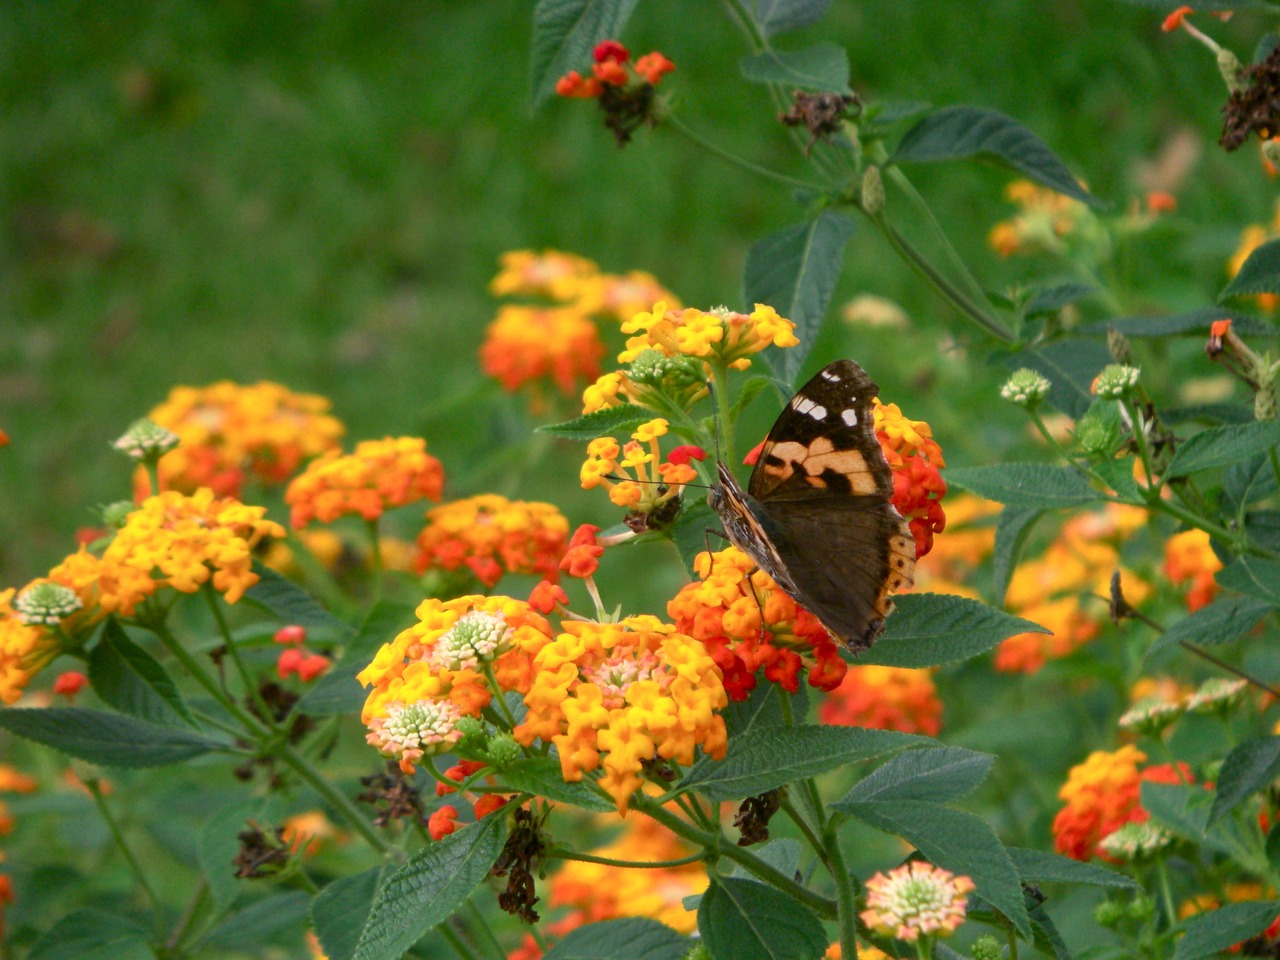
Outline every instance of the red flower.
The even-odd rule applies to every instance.
[[[687,465],[692,458],[701,462],[705,460],[707,454],[702,448],[695,445],[680,445],[671,450],[667,458],[670,463],[681,465]]]
[[[474,803],[474,815],[477,820],[481,819],[506,805],[508,798],[495,794],[486,794]]]
[[[1184,18],[1195,13],[1192,7],[1187,5],[1182,5],[1166,17],[1162,24],[1162,30],[1165,32],[1171,32],[1182,26]]]
[[[675,65],[658,51],[654,51],[639,58],[635,65],[636,73],[644,78],[650,85],[657,85],[663,76],[675,69]]]
[[[547,580],[542,580],[535,586],[529,597],[529,604],[533,609],[542,614],[550,614],[558,604],[568,605],[568,596],[561,587]]]
[[[622,87],[626,86],[629,76],[625,68],[620,63],[610,60],[593,65],[592,71],[595,78],[602,82],[613,86]]]
[[[602,85],[598,79],[593,76],[585,79],[576,71],[571,71],[558,80],[555,88],[557,95],[572,98],[594,98],[599,96],[602,90]]]
[[[601,529],[596,525],[584,524],[579,527],[570,540],[570,546],[560,563],[560,569],[575,577],[584,578],[592,576],[598,568],[598,558],[604,553],[604,548],[596,543],[595,534]]]
[[[82,673],[75,671],[67,671],[62,673],[56,678],[53,689],[55,693],[65,695],[69,702],[89,683],[88,678]]]
[[[482,761],[462,760],[456,765],[447,769],[444,773],[445,778],[458,783],[464,783],[470,776],[487,765]],[[437,782],[436,787],[436,795],[441,796],[455,792],[455,788],[451,787],[446,784]]]
[[[302,659],[298,664],[297,671],[300,680],[305,683],[310,682],[327,670],[331,662],[328,657],[318,654],[313,654]]]
[[[605,40],[596,46],[593,52],[593,58],[596,63],[602,63],[611,62],[619,64],[625,63],[630,58],[630,54],[626,47],[614,40]]]
[[[276,643],[289,645],[300,644],[304,643],[307,635],[305,627],[295,624],[291,624],[281,628],[274,634],[273,639]]]
[[[306,654],[300,647],[291,647],[280,652],[277,662],[277,672],[280,679],[285,679],[294,673],[298,673],[303,662],[306,658]]]
[[[457,809],[451,805],[446,805],[434,812],[430,817],[428,823],[428,832],[433,840],[440,840],[459,829],[460,825],[456,822],[458,814]]]

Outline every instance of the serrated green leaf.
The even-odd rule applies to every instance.
[[[201,942],[202,946],[233,950],[261,952],[265,944],[277,941],[284,941],[293,944],[301,941],[307,922],[311,897],[300,891],[291,891],[268,896],[252,903],[230,916],[210,932]]]
[[[1022,883],[1061,883],[1135,889],[1139,886],[1132,878],[1113,869],[1079,861],[1048,852],[1030,849],[1006,847]]]
[[[1101,500],[1101,496],[1079,472],[1071,468],[1035,463],[1009,463],[997,465],[947,469],[943,476],[949,485],[953,484],[979,496],[1018,508],[1049,509],[1084,505]]]
[[[590,440],[619,433],[628,433],[639,425],[653,419],[655,415],[652,410],[632,404],[622,404],[617,406],[600,409],[566,422],[540,426],[536,430],[559,437],[574,440]]]
[[[1272,603],[1252,597],[1231,596],[1218,598],[1210,604],[1190,614],[1167,628],[1149,649],[1148,655],[1183,641],[1204,645],[1215,645],[1234,641],[1249,631],[1274,607]]]
[[[700,498],[685,503],[672,529],[673,540],[687,572],[691,577],[695,576],[694,562],[699,554],[707,550],[709,540],[712,550],[720,549],[719,545],[723,543],[721,521],[705,499]]]
[[[733,958],[754,958],[758,960],[792,960],[822,957],[827,947],[827,937],[821,921],[810,909],[773,889],[757,882],[712,874],[711,883],[701,900],[698,911],[698,928],[701,939],[712,957]]]
[[[941,803],[961,797],[975,789],[985,780],[995,759],[993,755],[956,747],[940,747],[931,749],[913,750],[893,757],[855,785],[843,798],[843,802],[885,802],[899,800],[920,800]]]
[[[105,623],[101,636],[89,659],[89,677],[95,693],[118,711],[161,725],[195,726],[195,722],[173,680],[161,664],[129,638],[115,617],[109,617]]]
[[[1230,847],[1224,844],[1221,837],[1210,834],[1207,827],[1209,814],[1213,800],[1213,794],[1200,785],[1170,784],[1143,782],[1141,786],[1141,804],[1154,821],[1181,837],[1211,849],[1226,853],[1230,853]]]
[[[1215,575],[1215,579],[1222,587],[1260,599],[1274,606],[1280,606],[1280,561],[1250,557],[1240,557]]]
[[[1168,425],[1177,425],[1185,423],[1200,422],[1215,424],[1245,424],[1255,422],[1253,406],[1236,403],[1222,402],[1214,403],[1197,404],[1166,409],[1161,417]]]
[[[817,23],[830,5],[831,0],[757,0],[754,7],[753,16],[757,24],[767,38]]]
[[[1272,421],[1210,428],[1192,436],[1179,447],[1164,472],[1167,477],[1181,477],[1203,470],[1227,465],[1270,450],[1280,443],[1280,422]]]
[[[545,797],[550,800],[563,803],[598,812],[613,812],[617,806],[592,789],[584,782],[565,782],[559,760],[552,757],[531,757],[517,760],[501,772],[500,779],[503,785],[519,791]]]
[[[753,854],[760,860],[787,876],[795,876],[800,867],[803,852],[803,848],[798,840],[791,838],[776,838],[752,847]],[[731,875],[756,882],[763,882],[743,866],[735,863]]]
[[[1027,540],[1035,524],[1044,515],[1044,510],[1032,507],[1026,508],[1006,506],[998,516],[993,557],[993,590],[995,599],[1002,604],[1011,575],[1017,564]]]
[[[222,743],[179,728],[163,727],[121,714],[76,707],[52,708],[7,708],[0,711],[0,727],[18,735],[61,751],[71,756],[105,766],[124,767],[146,767],[173,764],[207,752],[225,749]]]
[[[1272,467],[1269,451],[1264,451],[1230,465],[1223,475],[1223,493],[1233,510],[1266,498],[1274,494],[1280,489],[1275,472]]]
[[[816,91],[829,91],[844,94],[851,93],[848,83],[850,71],[846,49],[830,43],[821,43],[802,50],[794,51],[767,50],[744,58],[741,63],[742,76],[750,82],[773,84]]]
[[[1105,335],[1110,327],[1129,337],[1139,338],[1175,336],[1192,336],[1203,337],[1208,336],[1212,322],[1223,319],[1232,319],[1232,329],[1238,334],[1257,335],[1274,335],[1278,332],[1276,327],[1251,315],[1221,307],[1206,307],[1171,315],[1147,315],[1118,318],[1084,324],[1075,329],[1080,333]]]
[[[1005,164],[1044,186],[1094,207],[1103,205],[1086,191],[1066,166],[1041,139],[1016,120],[995,110],[968,106],[954,106],[940,109],[925,118],[901,139],[892,162],[935,162],[981,156]]]
[[[1280,914],[1280,900],[1230,903],[1215,910],[1196,914],[1183,922],[1184,935],[1178,940],[1173,960],[1198,960],[1215,955],[1265,930]]]
[[[1023,308],[1023,316],[1029,318],[1037,315],[1056,312],[1068,305],[1086,298],[1097,292],[1097,288],[1091,285],[1071,282],[1044,288],[1036,291]]]
[[[747,304],[765,303],[796,325],[795,333],[800,342],[798,346],[785,349],[771,347],[766,350],[770,363],[784,381],[793,384],[806,356],[816,339],[841,270],[845,245],[855,229],[854,220],[826,208],[813,219],[758,241],[748,252],[744,270],[744,293]]]
[[[272,612],[285,624],[296,624],[311,629],[331,631],[342,638],[352,633],[352,628],[329,612],[322,604],[299,586],[257,560],[253,564],[253,572],[258,575],[259,581],[245,592],[244,599]]]
[[[870,649],[857,655],[852,661],[858,665],[872,664],[903,667],[926,667],[963,660],[988,651],[1008,637],[1027,632],[1049,633],[1044,627],[974,600],[949,595],[913,593],[895,598],[896,611],[888,618],[884,634]]]
[[[544,956],[544,960],[682,960],[694,946],[694,941],[655,920],[639,917],[631,917],[588,924],[570,931],[564,938],[555,943]]]
[[[1267,241],[1255,248],[1249,255],[1232,280],[1220,293],[1218,298],[1220,302],[1231,297],[1264,293],[1280,293],[1280,239]]]
[[[156,957],[150,945],[146,928],[132,920],[100,909],[88,908],[71,913],[58,921],[31,947],[28,960],[118,960],[123,957],[145,960]]]
[[[380,889],[358,942],[354,960],[395,960],[425,933],[449,917],[487,876],[505,842],[506,820],[498,815],[483,819],[423,848],[406,862]]]
[[[592,61],[592,50],[602,40],[619,37],[638,0],[539,0],[533,13],[533,33],[530,59],[531,73],[531,106],[535,109],[552,96],[558,79],[574,69],[586,73]]]
[[[928,861],[952,872],[968,876],[974,880],[979,895],[1008,918],[1024,936],[1031,936],[1029,921],[1017,872],[1012,860],[989,825],[973,814],[918,800],[905,800],[886,802],[851,802],[843,799],[830,806],[877,828],[901,837],[916,847]]]
[[[748,735],[755,730],[781,726],[785,723],[787,714],[783,707],[783,698],[789,700],[791,718],[803,718],[807,712],[807,698],[804,685],[799,686],[795,694],[789,694],[775,683],[758,683],[744,701],[731,701],[723,712],[729,738]]]
[[[892,731],[830,726],[796,726],[754,731],[751,736],[730,741],[724,760],[711,762],[691,769],[679,786],[683,790],[693,789],[711,800],[734,800],[756,795],[803,777],[815,776],[846,764],[937,742],[929,738]]]
[[[1047,401],[1057,409],[1077,419],[1087,412],[1093,401],[1090,387],[1097,374],[1113,360],[1105,344],[1087,339],[1067,339],[1022,350],[1009,356],[1005,362],[1010,369],[1029,368],[1038,371],[1052,382]]]
[[[311,906],[311,923],[327,960],[351,960],[355,953],[360,933],[365,924],[377,891],[383,869],[376,867],[357,874],[340,878],[331,883],[313,898]]]
[[[324,675],[314,682],[294,708],[295,712],[316,716],[336,715],[360,710],[366,698],[367,692],[356,679],[356,675],[366,668],[378,650],[415,621],[414,606],[381,601],[373,607],[360,625],[354,637],[347,643],[342,655]]]
[[[1280,772],[1280,736],[1264,736],[1250,739],[1239,744],[1227,755],[1217,777],[1215,798],[1208,819],[1208,825],[1211,826],[1234,809],[1247,798],[1270,785]]]

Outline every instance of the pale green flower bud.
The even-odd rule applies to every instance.
[[[136,460],[146,462],[154,462],[166,453],[178,446],[180,439],[177,434],[146,418],[142,418],[133,422],[125,433],[111,445]]]
[[[1109,364],[1097,377],[1093,386],[1093,391],[1096,396],[1106,399],[1119,399],[1127,395],[1136,387],[1140,372],[1139,368],[1120,364]]]
[[[1003,399],[1028,408],[1034,408],[1047,397],[1052,383],[1039,372],[1024,367],[1013,373],[1001,388],[1000,393]]]
[[[83,603],[74,590],[62,584],[43,580],[26,588],[17,595],[13,602],[13,608],[21,622],[29,626],[55,626],[82,608]]]
[[[871,165],[864,172],[861,188],[861,204],[864,211],[871,217],[877,217],[883,212],[886,200],[886,195],[880,171],[878,167]]]

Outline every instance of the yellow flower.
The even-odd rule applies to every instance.
[[[1219,589],[1215,579],[1215,573],[1222,569],[1222,564],[1213,550],[1207,533],[1200,530],[1190,530],[1171,536],[1165,545],[1164,574],[1173,584],[1190,584],[1186,602],[1189,610],[1194,611],[1210,604]]]
[[[798,344],[793,323],[779,316],[773,308],[759,303],[751,314],[736,313],[723,308],[707,312],[694,309],[669,309],[666,301],[659,301],[649,313],[638,313],[622,324],[622,332],[639,335],[628,338],[626,349],[618,357],[620,363],[631,363],[646,349],[655,349],[669,356],[684,355],[699,357],[715,356],[736,369],[745,369],[750,366],[749,355],[759,352],[769,346],[790,347]]]
[[[14,610],[11,603],[17,591],[11,588],[0,592],[0,700],[7,704],[16,702],[34,674],[50,659],[55,649],[51,633],[40,627],[25,624]]]
[[[669,503],[679,496],[684,486],[697,478],[697,470],[687,462],[690,457],[700,459],[705,455],[700,449],[686,446],[677,448],[680,462],[663,461],[659,438],[668,434],[669,424],[665,419],[656,418],[638,426],[627,444],[621,445],[612,437],[597,438],[588,444],[587,457],[579,471],[582,489],[593,489],[602,485],[608,489],[611,501],[616,505],[640,513],[650,514]]]
[[[594,262],[579,256],[554,250],[546,250],[539,253],[522,250],[503,253],[500,259],[501,270],[490,283],[490,293],[495,296],[542,296],[560,302],[570,302],[578,298],[582,291],[583,281],[596,277],[599,268]]]
[[[1021,209],[1014,217],[995,225],[988,236],[988,242],[1000,256],[1008,257],[1016,253],[1048,252],[1060,253],[1065,251],[1064,239],[1080,234],[1091,240],[1098,229],[1097,221],[1083,203],[1065,195],[1025,180],[1009,183],[1005,192],[1006,198]]]
[[[1240,242],[1228,262],[1227,269],[1228,276],[1233,278],[1238,274],[1244,263],[1257,248],[1266,242],[1275,238],[1280,231],[1280,204],[1277,204],[1275,215],[1269,225],[1255,224],[1246,226],[1241,235]],[[1280,301],[1280,297],[1273,293],[1256,294],[1256,299],[1262,309],[1273,310]]]
[[[496,494],[486,494],[443,505],[426,512],[427,523],[417,537],[418,551],[416,565],[419,573],[435,567],[453,571],[465,564],[487,586],[493,586],[504,573],[533,574],[553,581],[557,579],[560,559],[568,545],[569,523],[551,503],[512,501]]]
[[[346,514],[356,514],[367,520],[377,520],[386,510],[427,498],[438,501],[443,488],[444,472],[439,460],[427,453],[425,440],[415,437],[387,438],[382,440],[362,441],[350,455],[334,451],[314,461],[288,487],[284,500],[291,505],[291,524],[299,530],[315,519],[328,524]]]
[[[576,305],[580,310],[593,315],[609,315],[623,322],[660,301],[664,301],[674,308],[680,308],[679,300],[650,274],[638,271],[632,271],[624,275],[601,274],[582,278],[576,293]]]

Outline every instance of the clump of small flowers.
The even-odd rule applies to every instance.
[[[449,700],[435,699],[423,699],[408,703],[393,701],[386,705],[384,715],[373,717],[368,723],[367,742],[386,756],[396,758],[404,772],[411,773],[422,757],[447,752],[463,737],[456,723],[463,715],[461,707]]]
[[[801,671],[807,669],[809,685],[828,691],[839,685],[847,669],[836,644],[815,616],[804,610],[747,556],[732,546],[714,554],[700,553],[694,563],[700,579],[684,586],[668,604],[667,611],[678,629],[703,643],[720,670],[727,693],[732,700],[744,700],[757,685],[757,673],[762,670],[766,679],[793,693],[797,691]]]
[[[177,434],[147,418],[140,418],[130,425],[127,431],[111,444],[114,448],[139,461],[154,460],[178,446],[180,438]]]
[[[203,387],[177,387],[147,417],[156,424],[177,434],[181,444],[161,459],[159,469],[160,488],[189,492],[206,485],[219,495],[239,496],[246,478],[252,475],[264,484],[280,484],[295,473],[305,460],[337,447],[346,428],[329,413],[330,401],[318,395],[292,392],[282,385],[266,381],[250,385],[222,381]],[[142,495],[148,493],[146,472],[139,471],[134,483]]]
[[[625,350],[617,357],[622,364],[634,361],[646,350],[656,350],[668,356],[684,355],[702,358],[714,357],[734,369],[743,370],[751,366],[750,356],[770,346],[791,347],[800,343],[794,334],[794,325],[766,304],[756,304],[752,313],[744,314],[721,307],[708,312],[695,309],[669,309],[667,302],[657,302],[652,311],[638,313],[622,324],[622,331],[630,335]]]
[[[1121,364],[1109,364],[1098,375],[1092,383],[1092,392],[1097,396],[1104,399],[1120,399],[1128,395],[1136,387],[1140,373],[1139,368]]]
[[[1242,679],[1229,679],[1218,677],[1206,680],[1185,700],[1184,707],[1188,712],[1205,713],[1226,712],[1243,700],[1249,683]]]
[[[1148,698],[1135,704],[1118,719],[1117,724],[1120,729],[1130,733],[1151,736],[1157,736],[1186,712],[1182,704],[1169,702],[1156,698]]]
[[[12,605],[16,590],[11,588],[0,592],[0,700],[9,705],[17,701],[35,673],[56,655],[56,641],[50,632],[24,622]]]
[[[1050,381],[1037,371],[1025,367],[1013,373],[1001,388],[1000,393],[1002,398],[1021,406],[1034,407],[1046,398],[1052,385]]]
[[[941,501],[947,491],[947,486],[939,471],[946,465],[940,447],[932,437],[931,427],[927,422],[912,420],[904,415],[897,404],[882,402],[876,397],[873,407],[876,434],[893,475],[893,493],[891,502],[908,522],[916,544],[917,559],[927,555],[932,548],[934,535],[945,530],[946,518]]]
[[[549,378],[564,395],[573,395],[582,381],[590,381],[600,375],[600,362],[606,350],[595,324],[589,316],[576,307],[540,307],[520,305],[507,305],[502,307],[487,329],[480,351],[481,366],[485,373],[499,381],[504,389],[513,392],[526,384]]]
[[[850,668],[838,687],[832,690],[819,706],[819,718],[824,724],[854,726],[936,736],[940,731],[943,708],[930,670],[873,665],[854,666]]]
[[[1086,205],[1075,199],[1025,180],[1011,182],[1005,189],[1005,198],[1019,208],[1014,217],[996,224],[988,234],[988,244],[1002,257],[1040,253],[1062,254],[1067,252],[1070,242],[1101,242],[1101,227]]]
[[[1162,828],[1148,820],[1143,822],[1129,822],[1101,839],[1098,849],[1102,855],[1110,859],[1121,862],[1133,862],[1148,859],[1173,844],[1173,836]]]
[[[499,273],[490,281],[489,290],[494,297],[519,296],[544,297],[562,303],[575,301],[583,281],[599,273],[599,267],[592,261],[578,255],[549,249],[538,252],[527,250],[512,251],[501,254]]]
[[[863,922],[878,933],[911,942],[930,936],[949,936],[965,921],[967,910],[967,895],[977,887],[969,877],[956,875],[918,859],[886,873],[878,873],[866,882],[866,909],[859,914]]]
[[[632,65],[629,50],[616,40],[606,40],[595,46],[590,76],[585,77],[575,70],[560,78],[556,85],[556,93],[563,97],[597,99],[605,115],[605,126],[613,132],[620,146],[629,141],[632,133],[644,122],[653,122],[656,99],[654,89],[665,75],[675,69],[674,64],[659,52],[654,51],[640,57]]]
[[[532,501],[513,501],[495,494],[486,494],[437,506],[426,513],[426,524],[417,537],[416,568],[420,573],[432,569],[455,570],[465,566],[486,586],[493,587],[505,573],[532,574],[554,581],[557,575],[559,561],[567,546],[569,527],[567,519],[552,504]]]
[[[13,608],[20,620],[28,626],[56,626],[83,607],[83,601],[75,591],[63,584],[46,580],[37,581],[23,589],[13,601]]]
[[[1186,597],[1186,606],[1193,612],[1207,606],[1217,594],[1218,590],[1215,574],[1222,569],[1222,563],[1212,549],[1209,534],[1203,530],[1193,529],[1172,536],[1165,542],[1163,572],[1170,582],[1178,586],[1189,585]]]
[[[388,438],[381,440],[361,441],[350,455],[332,451],[312,462],[287,488],[285,499],[291,508],[291,525],[296,529],[304,528],[314,520],[329,524],[344,515],[357,515],[368,521],[375,521],[387,510],[424,499],[439,500],[443,489],[444,471],[440,461],[426,452],[426,441],[417,437]]]
[[[668,420],[656,418],[637,427],[626,444],[621,446],[613,437],[601,437],[589,443],[585,460],[580,471],[581,486],[587,490],[603,485],[608,491],[611,502],[633,513],[651,515],[679,497],[685,485],[697,478],[697,471],[688,463],[691,458],[702,459],[700,450],[690,447],[680,447],[664,462],[658,439],[668,434]]]

